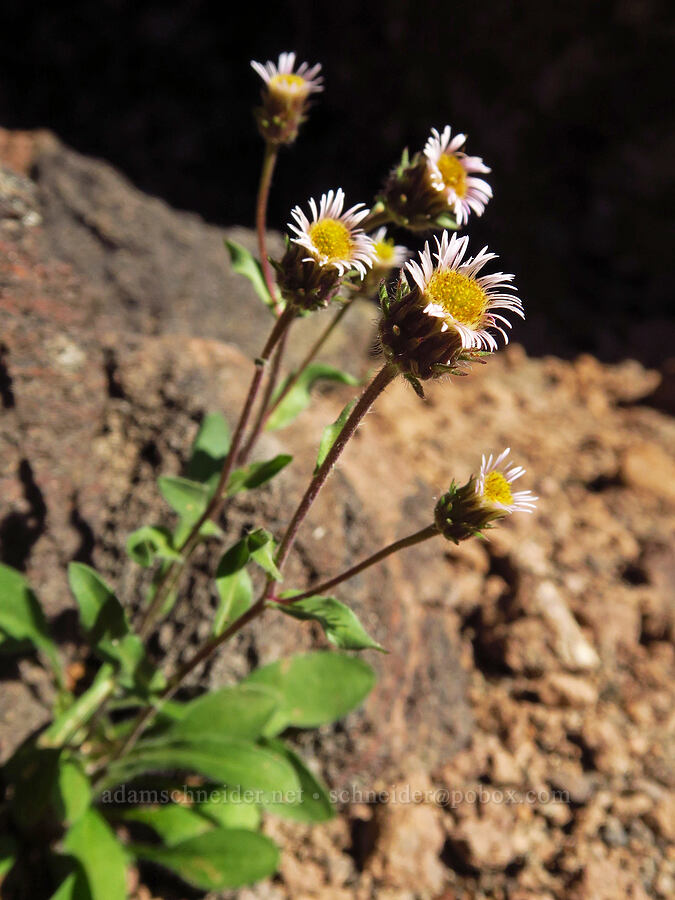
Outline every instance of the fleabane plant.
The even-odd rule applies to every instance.
[[[287,585],[284,572],[306,518],[340,456],[380,394],[397,378],[406,379],[423,398],[425,381],[467,374],[473,363],[489,361],[524,310],[510,275],[493,269],[497,256],[484,247],[472,256],[468,237],[452,233],[483,212],[493,192],[481,176],[490,171],[479,158],[465,155],[465,135],[433,130],[422,152],[403,156],[372,205],[349,201],[338,187],[291,209],[284,254],[272,260],[267,251],[267,203],[279,152],[294,143],[313,97],[323,90],[319,64],[297,63],[294,53],[282,53],[277,62],[251,63],[262,80],[262,102],[255,115],[265,148],[254,211],[259,258],[228,240],[232,269],[248,278],[270,313],[270,331],[255,359],[243,409],[209,413],[202,421],[182,476],[161,475],[157,485],[173,516],[158,524],[143,524],[126,539],[129,559],[147,572],[145,597],[121,597],[93,568],[73,562],[67,576],[79,613],[87,675],[71,685],[36,596],[20,573],[0,566],[0,644],[4,652],[20,653],[30,646],[54,678],[54,719],[22,744],[2,769],[0,876],[6,875],[2,897],[125,900],[129,866],[149,860],[203,891],[232,889],[274,873],[279,850],[260,830],[262,815],[279,815],[309,823],[325,821],[334,814],[328,790],[283,738],[287,728],[310,728],[334,721],[359,706],[374,685],[374,671],[366,661],[345,651],[382,651],[335,588],[401,549],[438,537],[457,543],[481,537],[510,514],[534,511],[537,498],[527,489],[515,489],[525,469],[509,461],[510,450],[484,455],[465,484],[452,483],[429,512],[428,524],[337,573],[323,573],[310,585]],[[311,401],[311,389],[321,379],[353,386],[355,393],[335,422],[326,423],[313,470],[278,534],[261,521],[243,533],[227,535],[225,509],[239,494],[260,489],[293,461],[285,452],[266,460],[254,456],[262,431],[285,428]],[[332,646],[255,669],[241,682],[198,693],[183,691],[202,666],[252,621],[268,614],[318,622]],[[211,547],[213,585],[219,601],[205,640],[172,671],[151,652],[153,634],[179,598],[198,546]],[[324,343],[358,297],[379,300],[381,365],[360,393],[357,378],[319,360]],[[296,321],[330,305],[336,310],[298,366],[285,371],[284,355]],[[397,240],[396,228],[433,234],[416,256]]]

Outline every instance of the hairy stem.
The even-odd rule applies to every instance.
[[[267,363],[272,352],[295,316],[295,311],[289,307],[282,314],[276,322],[259,358],[255,360],[255,370],[241,414],[233,435],[231,445],[223,466],[216,489],[209,503],[179,548],[184,560],[172,564],[159,584],[153,600],[147,610],[139,630],[141,637],[147,637],[154,623],[156,615],[165,601],[182,568],[190,557],[199,539],[199,531],[207,520],[218,518],[224,502],[227,485],[240,449],[244,433],[260,388]]]
[[[295,541],[299,529],[306,516],[348,441],[353,436],[365,414],[380,394],[396,376],[398,369],[387,362],[373,379],[361,396],[322,464],[313,477],[288,526],[277,551],[276,560],[278,568],[282,568]],[[274,589],[274,581],[269,581],[268,592]]]
[[[277,146],[267,143],[265,148],[256,204],[256,228],[260,261],[264,278],[271,298],[276,300],[276,284],[269,261],[266,243],[266,230],[267,210],[270,187],[278,153]],[[278,315],[282,312],[277,304],[276,311]]]
[[[342,319],[351,305],[350,301],[340,305],[340,308],[329,324],[319,336],[299,366],[293,371],[284,385],[283,389],[273,403],[265,413],[263,425],[285,398],[298,381],[302,374],[312,362]]]
[[[285,347],[288,331],[286,330],[279,341],[272,361],[266,387],[262,397],[256,418],[248,439],[239,454],[237,464],[243,464],[248,458],[258,440],[270,413],[269,406],[278,378]]]
[[[276,602],[285,605],[290,605],[312,596],[323,594],[339,584],[355,576],[366,569],[378,563],[387,557],[405,548],[410,547],[429,539],[439,534],[437,526],[432,524],[408,536],[388,545],[366,559],[332,578],[319,584],[297,595],[285,598],[279,598]]]

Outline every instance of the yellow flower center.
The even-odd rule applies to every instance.
[[[487,306],[488,300],[484,291],[474,279],[453,270],[441,270],[435,272],[430,279],[425,292],[425,297],[438,304],[457,322],[468,327],[475,328],[480,324]]]
[[[485,480],[483,494],[483,499],[490,503],[498,503],[507,506],[513,502],[513,498],[510,485],[502,473],[495,471],[491,471],[487,476]]]
[[[386,266],[391,265],[394,258],[395,248],[394,240],[384,239],[375,243],[375,251],[377,255],[377,262]]]
[[[320,255],[325,257],[329,260],[336,259],[347,260],[351,258],[352,242],[350,231],[342,222],[330,218],[326,218],[312,225],[309,230],[309,237]]]
[[[456,193],[459,198],[463,198],[467,192],[466,172],[459,159],[455,156],[450,154],[444,153],[440,157],[437,163],[438,168],[441,174],[445,186],[452,189]]]
[[[303,77],[296,74],[289,73],[287,74],[277,74],[271,77],[269,84],[269,88],[280,93],[291,94],[296,96],[307,92],[307,82]]]

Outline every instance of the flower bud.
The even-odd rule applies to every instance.
[[[451,137],[451,126],[446,126],[441,134],[434,128],[422,153],[418,153],[410,160],[408,152],[404,152],[401,162],[389,175],[382,194],[378,199],[394,222],[413,231],[428,231],[439,228],[457,229],[466,223],[470,214],[481,215],[492,196],[492,189],[484,179],[476,177],[476,173],[485,174],[491,171],[479,157],[469,157],[462,149],[466,141],[464,133]]]
[[[310,68],[307,63],[302,63],[294,73],[296,55],[293,53],[281,53],[277,65],[269,60],[265,65],[251,60],[251,65],[265,83],[262,92],[262,105],[254,111],[260,133],[267,143],[274,145],[292,144],[295,140],[301,123],[305,120],[311,94],[323,90],[319,64]]]
[[[284,255],[279,262],[273,260],[272,264],[277,272],[277,282],[283,298],[300,311],[310,311],[327,306],[339,289],[343,278],[336,268],[323,266],[307,256],[306,250],[296,244],[289,241]]]
[[[436,237],[437,252],[432,254],[428,241],[419,257],[419,262],[410,261],[406,265],[411,285],[399,282],[394,299],[383,298],[383,314],[380,325],[380,337],[384,353],[390,361],[395,362],[403,373],[421,379],[433,377],[448,371],[458,375],[462,365],[497,349],[498,343],[491,330],[499,332],[506,342],[508,338],[505,328],[511,328],[510,322],[501,314],[502,309],[523,317],[522,306],[511,283],[514,276],[500,272],[488,275],[480,275],[481,268],[496,257],[484,248],[474,257],[465,259],[468,248],[468,237],[459,238],[444,232],[440,240]]]
[[[437,502],[434,515],[436,527],[443,536],[456,543],[473,536],[492,526],[494,522],[515,512],[533,512],[538,498],[530,490],[512,491],[512,484],[526,472],[524,468],[505,462],[511,450],[507,448],[495,458],[492,454],[487,458],[483,455],[478,477],[472,476],[464,486],[458,486],[453,482],[448,490]]]

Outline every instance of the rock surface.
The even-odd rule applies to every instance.
[[[528,359],[516,345],[464,379],[432,385],[424,404],[402,382],[393,385],[369,415],[305,525],[287,582],[302,586],[424,525],[450,478],[466,479],[483,452],[511,445],[540,501],[536,515],[514,517],[483,543],[427,543],[364,573],[339,591],[391,654],[373,659],[379,682],[364,708],[338,727],[299,735],[298,742],[335,790],[346,791],[338,820],[313,830],[271,819],[265,826],[286,848],[278,879],[238,894],[239,898],[533,898],[671,897],[675,883],[673,844],[675,631],[673,457],[675,422],[652,404],[661,376],[630,361],[609,368],[590,357]],[[79,157],[49,135],[1,133],[0,143],[0,314],[3,320],[0,354],[0,556],[28,573],[68,653],[77,665],[76,630],[63,570],[70,559],[90,561],[115,580],[132,610],[143,579],[122,553],[126,534],[143,522],[170,521],[154,486],[158,473],[179,473],[200,418],[209,409],[235,416],[268,324],[268,314],[226,265],[221,231],[142,195],[106,165]],[[289,448],[295,462],[254,502],[244,499],[231,508],[226,525],[232,534],[261,519],[278,532],[311,469],[321,428],[335,417],[354,389],[324,390],[289,429],[264,436],[261,457]],[[243,675],[251,665],[324,642],[311,626],[271,618],[241,635],[232,653],[217,659],[202,678],[216,684]],[[159,629],[154,648],[170,665],[201,638],[214,600],[204,573],[214,559],[204,554],[171,623]],[[325,356],[362,377],[372,368],[372,308],[364,305],[350,313]],[[25,692],[10,669],[0,703],[0,751],[5,757],[18,738],[17,719],[34,728],[41,721],[40,690]],[[311,342],[317,320],[299,322],[297,355]],[[238,230],[233,237],[251,246],[251,236]]]

